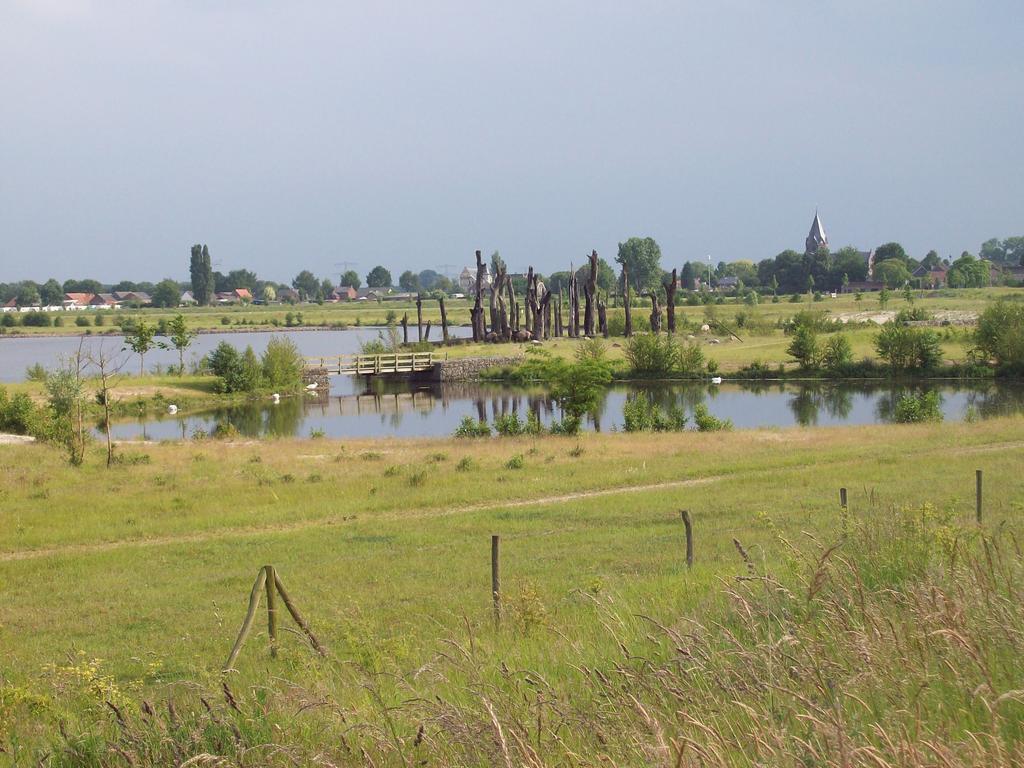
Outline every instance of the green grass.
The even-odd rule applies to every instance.
[[[381,764],[402,764],[420,727],[437,765],[504,763],[503,738],[512,764],[537,764],[519,743],[540,710],[549,727],[526,743],[549,764],[570,764],[567,753],[606,754],[620,764],[649,764],[694,729],[672,715],[678,708],[706,721],[712,713],[685,708],[649,671],[681,672],[675,646],[721,648],[720,622],[736,636],[735,651],[684,684],[709,708],[726,706],[709,692],[737,689],[741,658],[756,681],[757,643],[803,617],[805,586],[792,603],[774,589],[748,612],[731,613],[738,600],[722,591],[747,571],[732,540],[741,541],[756,574],[773,573],[795,589],[801,574],[784,539],[812,553],[837,540],[843,526],[837,487],[850,488],[851,520],[888,526],[899,509],[928,502],[967,529],[973,516],[975,468],[986,470],[986,529],[1021,530],[1024,493],[1024,419],[1008,418],[978,423],[742,432],[723,434],[605,435],[481,440],[291,441],[146,445],[150,462],[104,469],[97,453],[76,471],[48,446],[0,446],[0,745],[8,750],[52,749],[80,763],[116,735],[133,746],[154,724],[139,713],[140,702],[176,699],[192,740],[186,752],[233,753],[242,742],[274,741],[306,759],[318,748],[337,762],[361,763],[361,749]],[[291,633],[283,633],[281,658],[269,660],[264,620],[259,621],[229,681],[241,704],[242,741],[217,742],[216,726],[196,700],[194,686],[218,696],[219,671],[241,622],[252,581],[263,564],[272,563],[332,656],[321,662]],[[929,666],[843,725],[856,743],[872,743],[871,724],[910,710],[914,682],[931,678],[923,719],[927,730],[964,720],[946,739],[961,741],[961,729],[989,730],[942,669]],[[501,632],[491,626],[489,551],[492,533],[500,533],[506,618]],[[1024,683],[1004,657],[1006,643],[982,651],[998,694]],[[696,566],[688,573],[683,562],[680,508],[688,508],[695,520]],[[860,646],[880,671],[900,667],[882,653],[887,636],[866,634]],[[884,562],[905,578],[915,563],[914,538]],[[868,602],[886,616],[907,618],[870,590]],[[803,669],[810,662],[796,650],[774,662]],[[813,687],[813,676],[848,664],[822,660],[833,666],[785,684]],[[124,711],[131,725],[121,732],[107,700]],[[1019,720],[993,730],[1013,744]],[[827,595],[848,594],[837,571]],[[70,739],[57,736],[56,720],[65,719]],[[217,703],[220,722],[239,713]],[[760,687],[743,700],[760,707]],[[683,617],[696,617],[706,628],[697,631]],[[609,689],[590,670],[612,676]],[[1021,716],[1011,701],[1002,716]]]

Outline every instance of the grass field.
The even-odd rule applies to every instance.
[[[1019,659],[1006,651],[1022,644],[1018,625],[1004,622],[1006,637],[975,638],[969,605],[955,622],[982,670],[961,668],[932,645],[886,693],[883,681],[919,641],[870,630],[854,643],[851,626],[833,640],[859,649],[779,685],[807,698],[806,713],[846,712],[842,726],[787,719],[793,692],[751,692],[747,715],[712,693],[739,685],[727,664],[689,693],[720,709],[721,760],[680,751],[701,732],[678,709],[711,727],[712,713],[692,710],[656,682],[681,671],[675,647],[703,634],[682,617],[704,621],[709,635],[737,638],[729,663],[761,664],[761,654],[738,655],[744,617],[772,608],[750,634],[757,642],[800,634],[811,597],[784,608],[773,584],[790,584],[801,570],[788,540],[813,563],[846,525],[838,505],[838,486],[850,489],[850,519],[882,532],[905,509],[931,503],[948,531],[973,529],[975,468],[985,469],[985,530],[1020,533],[1024,515],[1024,419],[961,424],[799,430],[464,441],[291,441],[133,446],[136,463],[104,469],[97,454],[75,471],[46,445],[0,447],[0,752],[34,765],[36,750],[54,750],[51,764],[86,764],[98,754],[116,765],[145,764],[139,743],[178,744],[174,719],[193,724],[187,753],[231,754],[227,764],[412,764],[429,747],[431,764],[589,765],[601,754],[618,765],[748,764],[790,754],[781,742],[742,746],[744,727],[806,740],[813,765],[926,765],[885,746],[884,738],[903,738],[916,749],[926,736],[956,746],[947,764],[982,764],[982,757],[1019,755],[1023,709],[1012,695],[999,703],[1001,722],[986,721],[983,705],[958,688],[988,682],[987,701],[1024,686]],[[331,656],[318,660],[295,634],[284,632],[280,658],[270,661],[262,619],[228,679],[239,709],[221,703],[219,672],[243,616],[252,581],[263,564],[273,564]],[[490,534],[502,535],[503,627],[491,626]],[[824,591],[837,606],[863,605],[858,623],[893,589],[844,593],[839,576]],[[823,707],[814,676],[846,680],[852,697]],[[679,510],[687,508],[695,520],[696,564],[686,570]],[[746,612],[725,592],[749,588],[766,592]],[[179,714],[150,718],[141,702],[178,701]],[[234,716],[242,732],[218,746],[218,728]],[[219,697],[210,713],[194,700],[202,691]],[[1007,575],[998,600],[1022,586]],[[594,686],[595,669],[621,683]],[[885,566],[916,562],[907,549]],[[285,745],[272,758],[254,743]],[[773,664],[805,668],[784,653]],[[112,744],[135,755],[135,762],[119,757]],[[771,573],[745,584],[734,578]],[[734,538],[751,558],[745,565]]]

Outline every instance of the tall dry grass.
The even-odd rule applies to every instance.
[[[465,636],[443,640],[434,659],[419,669],[382,675],[348,660],[292,671],[299,684],[277,679],[262,687],[234,691],[231,679],[175,688],[160,704],[131,697],[91,666],[73,662],[58,668],[60,684],[49,703],[7,693],[0,714],[32,732],[3,742],[6,750],[29,761],[29,752],[17,752],[18,738],[47,744],[30,758],[52,766],[274,765],[617,766],[818,766],[892,768],[1024,765],[1024,558],[1012,530],[985,531],[928,506],[873,511],[844,524],[845,535],[836,543],[776,541],[781,556],[769,557],[738,542],[735,575],[721,583],[725,605],[665,623],[645,614],[644,605],[581,591],[612,650],[599,664],[568,663],[560,680],[515,665],[515,639],[545,632],[543,611],[526,602],[500,631],[514,642],[500,647],[467,627]],[[62,702],[64,716],[54,716],[54,701]]]

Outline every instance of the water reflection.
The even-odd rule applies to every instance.
[[[523,420],[533,412],[545,426],[562,417],[558,407],[544,387],[515,387],[478,383],[446,384],[420,384],[346,379],[334,393],[282,399],[277,405],[266,400],[188,416],[165,415],[117,423],[113,430],[118,438],[187,439],[199,432],[211,433],[223,424],[246,436],[308,436],[315,431],[331,436],[448,436],[465,416],[492,423],[500,416],[513,413]],[[615,386],[606,390],[595,412],[584,420],[584,428],[599,431],[621,429],[626,399],[642,394],[664,409],[679,408],[691,419],[696,406],[703,403],[717,417],[731,419],[737,428],[816,426],[891,422],[897,400],[908,392],[918,393],[935,388],[939,393],[943,412],[947,420],[1024,413],[1024,386],[989,382],[969,386],[934,384],[910,386],[900,385],[756,382],[719,386],[691,383],[643,383]]]

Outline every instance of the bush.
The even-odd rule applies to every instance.
[[[28,395],[24,393],[18,393],[10,398],[5,388],[0,387],[0,432],[23,435],[32,434],[36,423],[38,414],[35,406]]]
[[[677,406],[670,406],[667,411],[662,409],[656,404],[643,392],[626,401],[623,411],[625,431],[630,432],[652,431],[657,432],[682,431],[686,424],[685,412]]]
[[[35,382],[44,383],[47,377],[47,371],[41,364],[36,363],[26,368],[25,376],[26,380]]]
[[[22,319],[22,325],[26,327],[50,327],[52,324],[50,315],[42,311],[34,311],[25,314]]]
[[[899,398],[895,407],[894,420],[898,423],[908,423],[939,422],[943,420],[943,416],[940,406],[940,398],[938,392],[933,390],[919,395],[908,394]]]
[[[289,390],[297,390],[301,386],[304,361],[296,345],[291,339],[276,336],[269,341],[261,359],[263,385],[276,391]]]
[[[821,355],[821,365],[829,372],[836,373],[848,367],[852,361],[852,347],[848,338],[843,334],[832,335],[826,342]]]
[[[494,428],[498,435],[508,437],[521,435],[524,431],[524,425],[516,413],[507,413],[496,417],[494,421]]]
[[[908,327],[896,322],[888,322],[882,328],[875,340],[876,352],[887,364],[892,372],[928,371],[933,370],[941,363],[942,355],[939,336],[935,331]]]
[[[733,427],[733,423],[727,419],[719,419],[710,414],[706,406],[702,403],[695,405],[694,412],[694,420],[697,430],[702,432],[719,431],[730,431]]]
[[[601,363],[606,360],[606,346],[603,340],[595,337],[593,338],[587,338],[579,342],[575,351],[575,359],[579,362],[584,362],[588,361]]]
[[[980,315],[974,337],[977,350],[985,359],[994,361],[997,366],[1005,371],[1015,371],[1020,374],[1024,374],[1024,305],[1001,300],[988,306]]]
[[[921,306],[910,306],[899,310],[895,318],[896,321],[901,323],[913,321],[920,322],[932,319],[932,315],[928,310]]]
[[[791,341],[786,351],[789,356],[795,359],[803,370],[816,370],[819,364],[819,352],[816,333],[810,326],[798,325],[793,332]]]
[[[454,433],[454,437],[459,438],[466,438],[489,437],[491,434],[491,429],[487,422],[482,420],[478,421],[469,416],[464,416]]]
[[[638,334],[631,337],[626,343],[625,356],[634,375],[648,377],[663,377],[675,374],[698,376],[704,370],[704,356],[700,347],[697,343],[681,344],[672,335]]]
[[[524,458],[522,454],[516,454],[507,461],[504,468],[512,470],[524,468],[525,464]]]

